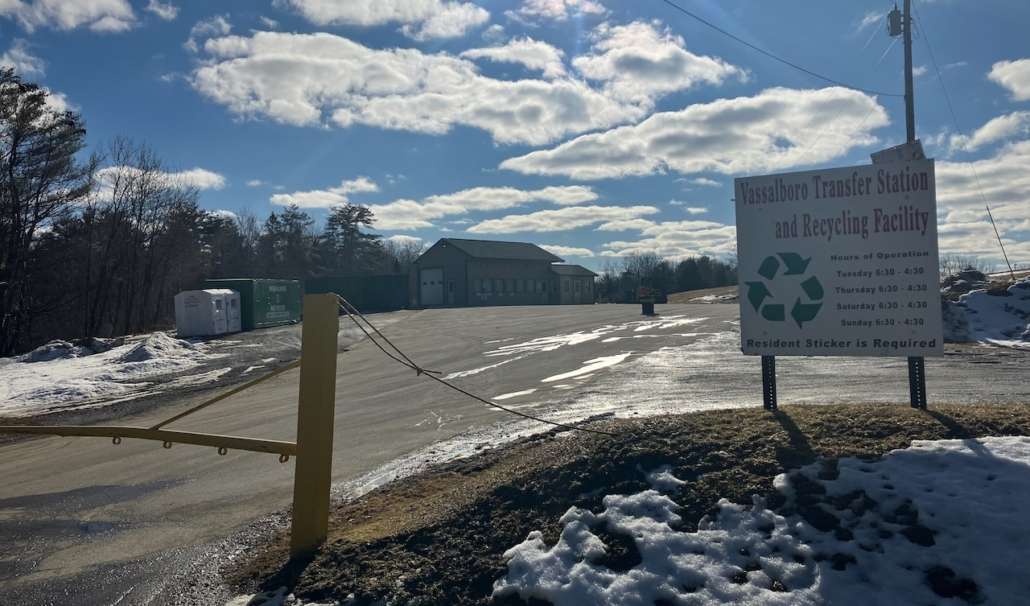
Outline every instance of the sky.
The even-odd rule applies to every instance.
[[[705,254],[728,258],[735,252],[733,177],[869,163],[869,153],[905,141],[901,46],[885,32],[884,16],[894,3],[876,0],[813,3],[805,0],[675,0],[678,4],[735,36],[819,74],[867,92],[831,84],[771,59],[657,0],[517,0],[470,2],[458,0],[193,0],[0,0],[0,63],[49,88],[58,103],[84,115],[91,152],[121,135],[152,146],[173,176],[198,188],[205,209],[266,215],[294,202],[322,222],[329,207],[346,201],[370,206],[378,219],[374,231],[396,240],[460,237],[536,242],[571,262],[597,269],[625,254],[653,251],[671,258]],[[983,207],[989,201],[1011,261],[1030,265],[1030,45],[1025,36],[1030,4],[1024,0],[915,0],[914,58],[917,134],[936,163],[940,253],[976,256],[1001,268],[1001,252]]]

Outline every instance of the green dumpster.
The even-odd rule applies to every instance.
[[[242,330],[247,330],[294,323],[301,321],[302,297],[302,287],[300,281],[280,279],[212,279],[204,281],[204,289],[217,288],[234,290],[240,293]]]

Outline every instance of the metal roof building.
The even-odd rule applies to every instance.
[[[532,243],[451,238],[443,238],[423,253],[415,263],[416,293],[418,304],[422,307],[555,304],[566,302],[593,302],[593,272],[577,266],[553,264],[563,262],[561,258]],[[562,297],[562,279],[575,280],[582,281],[586,275],[558,274],[574,267],[590,274],[589,301],[581,284],[581,297]]]

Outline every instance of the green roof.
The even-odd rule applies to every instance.
[[[551,265],[552,271],[556,274],[566,276],[584,276],[597,277],[596,273],[580,265],[570,264],[560,264],[556,263]]]
[[[533,243],[452,238],[443,238],[433,247],[451,245],[473,258],[542,261],[553,262],[563,260]]]

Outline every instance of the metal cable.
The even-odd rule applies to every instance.
[[[721,28],[713,23],[686,9],[671,0],[661,0],[662,2],[718,32],[770,58],[808,75],[835,85],[868,94],[903,98],[904,94],[890,93],[851,85],[810,70],[751,43]]]
[[[913,6],[926,48],[933,64],[938,81],[942,89],[951,118],[956,132],[961,132],[957,118],[950,96],[935,58],[930,41],[917,8]],[[1005,261],[1014,282],[1015,278],[1014,270],[1009,260],[986,197],[983,192],[983,187],[974,161],[967,164],[972,170],[977,187],[978,194],[985,206],[986,211],[995,233]]]
[[[431,371],[423,368],[417,364],[386,337],[355,307],[341,295],[334,293],[340,302],[340,308],[379,349],[389,357],[404,366],[415,371],[417,376],[423,375],[455,391],[484,404],[510,414],[534,421],[569,430],[585,432],[609,436],[616,436],[611,432],[570,425],[548,420],[502,406],[468,391],[438,376],[439,371]],[[361,322],[365,323],[374,333],[383,339],[398,355],[392,354],[381,344],[362,326]]]

